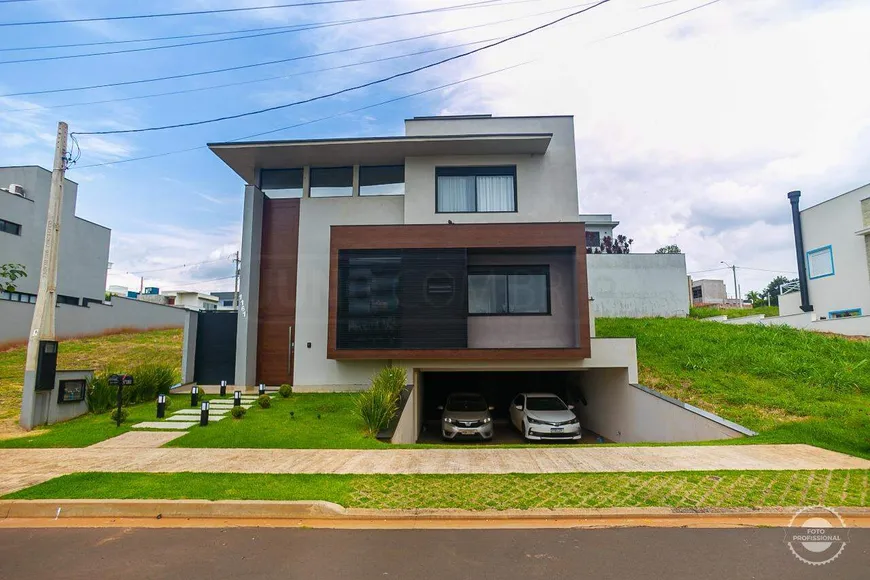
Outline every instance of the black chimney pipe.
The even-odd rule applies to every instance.
[[[809,301],[808,282],[802,234],[802,225],[800,211],[799,207],[800,191],[793,191],[788,193],[788,197],[791,203],[793,224],[798,271],[801,300],[801,305],[800,307],[803,312],[809,312],[813,311],[813,307]]]

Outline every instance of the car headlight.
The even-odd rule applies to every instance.
[[[446,423],[451,424],[453,423],[453,419],[449,418],[450,417],[446,417],[442,420]]]
[[[484,424],[487,424],[491,422],[493,420],[489,417],[486,417],[483,421]]]
[[[578,418],[576,417],[575,417],[571,420],[570,420],[568,424],[579,424],[580,422]]]
[[[528,422],[532,424],[537,424],[542,425],[546,423],[543,421],[538,420],[531,417],[527,417]]]

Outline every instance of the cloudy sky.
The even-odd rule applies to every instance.
[[[580,208],[584,213],[612,213],[621,223],[617,231],[634,239],[634,252],[648,252],[674,242],[686,252],[690,273],[732,281],[720,262],[737,263],[742,292],[763,287],[778,271],[788,276],[796,269],[786,192],[800,188],[804,207],[870,182],[870,93],[869,2],[826,0],[614,0],[558,25],[492,49],[388,83],[314,103],[237,120],[170,131],[79,139],[82,157],[67,176],[80,184],[78,215],[113,228],[109,283],[137,286],[140,274],[148,285],[209,291],[232,289],[230,254],[239,246],[243,183],[202,145],[272,131],[266,139],[402,134],[402,119],[416,115],[474,113],[502,115],[571,114],[575,116]],[[423,65],[542,24],[582,8],[589,0],[361,0],[335,4],[180,17],[0,27],[0,165],[51,164],[56,121],[67,120],[74,131],[129,129],[223,116],[298,100]],[[289,0],[87,0],[34,0],[0,4],[0,23],[288,4]],[[358,22],[363,18],[432,10],[445,10]],[[192,35],[196,37],[142,42],[118,42]],[[150,82],[137,81],[193,73],[208,73]],[[110,55],[58,58],[96,52],[117,52]],[[147,49],[193,42],[193,46]],[[89,46],[32,48],[73,44]]]

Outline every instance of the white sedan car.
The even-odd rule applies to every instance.
[[[512,402],[510,408],[510,417],[513,424],[523,435],[526,440],[547,440],[551,439],[574,440],[579,440],[582,435],[580,423],[573,411],[573,405],[566,405],[557,395],[542,393],[520,393]]]

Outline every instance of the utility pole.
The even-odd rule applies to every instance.
[[[38,419],[37,406],[37,370],[41,341],[55,341],[55,316],[57,296],[57,275],[60,231],[62,210],[64,178],[68,160],[67,152],[68,126],[66,122],[59,122],[57,134],[43,252],[38,290],[29,338],[26,357],[24,383],[19,424],[25,429],[29,430],[36,426]]]
[[[730,265],[724,261],[719,262],[725,265],[732,270],[733,276],[735,297],[738,301],[738,305],[742,305],[742,301],[740,298],[739,290],[737,282],[736,265]]]
[[[233,306],[233,310],[236,311],[238,310],[239,278],[240,270],[240,262],[239,251],[236,251],[233,261],[234,265],[234,285]]]

